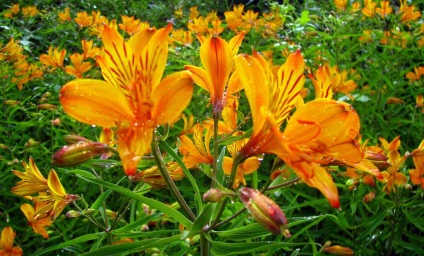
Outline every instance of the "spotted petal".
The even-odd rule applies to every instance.
[[[98,125],[104,127],[113,127],[121,123],[128,122],[134,118],[129,104],[125,96],[120,89],[106,82],[92,79],[80,79],[69,82],[61,89],[60,96],[60,100],[65,112],[72,117],[81,122],[89,124]]]

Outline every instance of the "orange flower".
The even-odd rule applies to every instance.
[[[85,12],[79,12],[78,11],[76,19],[75,17],[74,20],[78,25],[81,28],[85,27],[90,26],[93,24],[93,17],[87,14],[87,12],[83,11]]]
[[[134,17],[131,17],[123,15],[121,16],[122,20],[122,23],[117,25],[119,28],[124,31],[130,35],[132,35],[140,31],[140,20],[138,19],[134,20]]]
[[[148,184],[153,188],[165,188],[168,186],[167,185],[157,166],[153,166],[153,167],[147,169],[140,172],[135,175],[133,180],[143,182]],[[166,164],[166,169],[169,173],[170,177],[175,181],[181,180],[185,177],[184,173],[179,164],[175,162],[171,162]]]
[[[0,255],[3,256],[18,256],[23,255],[23,253],[22,249],[18,246],[13,247],[14,239],[16,235],[16,234],[11,227],[7,226],[8,227],[3,228],[0,239]]]
[[[402,167],[404,163],[406,158],[404,155],[402,158],[397,150],[393,150],[388,153],[389,162],[392,166],[387,169],[388,170],[381,173],[385,179],[386,184],[383,188],[383,192],[386,192],[388,195],[392,190],[396,193],[395,185],[398,186],[402,185],[407,182],[407,178],[406,177],[403,173],[397,171]]]
[[[35,206],[35,210],[32,205],[28,204],[23,204],[19,207],[24,214],[28,221],[28,225],[31,226],[34,232],[41,235],[45,238],[49,238],[49,237],[46,230],[45,231],[45,227],[50,226],[53,222],[53,221],[50,216],[45,214],[43,215],[39,215],[38,212],[42,207],[46,205],[46,203],[42,202],[38,202],[34,201]]]
[[[190,71],[193,75],[194,82],[210,93],[210,101],[212,102],[214,115],[220,115],[226,103],[227,98],[226,95],[230,95],[237,92],[242,89],[235,74],[230,75],[233,69],[233,56],[237,54],[240,45],[244,37],[244,34],[239,34],[234,37],[228,42],[219,37],[215,37],[209,38],[202,42],[200,49],[200,57],[204,68],[189,65],[185,66],[185,69]]]
[[[411,21],[417,20],[421,15],[422,14],[418,11],[414,12],[415,6],[413,5],[408,7],[407,0],[403,0],[401,3],[399,10],[399,14],[401,14],[401,22],[405,23],[409,23]]]
[[[334,0],[334,4],[336,5],[337,10],[342,11],[344,11],[346,9],[347,1],[348,0]]]
[[[326,253],[330,253],[334,255],[345,256],[352,256],[354,255],[354,251],[351,249],[347,247],[345,247],[338,245],[334,245],[336,246],[330,246],[323,248],[323,250],[322,251]]]
[[[405,74],[406,78],[408,78],[410,83],[414,82],[420,79],[422,75],[423,77],[424,75],[424,66],[419,66],[421,67],[414,67],[414,72],[411,71]]]
[[[24,17],[31,17],[36,16],[39,12],[36,6],[28,6],[26,7],[22,7],[22,13]]]
[[[59,48],[54,48],[50,45],[48,52],[48,54],[42,54],[39,59],[42,64],[48,67],[52,67],[51,71],[55,70],[57,68],[63,68],[63,64],[66,53],[66,49],[62,49],[59,53]]]
[[[89,62],[84,62],[84,54],[74,53],[68,57],[70,58],[72,65],[73,66],[69,65],[64,68],[64,69],[66,73],[77,78],[82,78],[82,74],[88,71],[92,68],[92,64]]]
[[[370,30],[364,30],[363,33],[364,34],[357,39],[362,43],[368,43],[372,42],[372,31]]]
[[[389,1],[381,1],[380,4],[381,8],[377,7],[376,9],[375,7],[375,12],[381,15],[383,18],[392,13],[393,9],[390,7],[389,6]]]
[[[35,164],[33,158],[29,158],[29,164],[22,162],[23,167],[24,165],[25,172],[21,172],[14,170],[12,172],[21,179],[11,190],[12,193],[21,196],[25,196],[32,195],[36,193],[48,190],[48,186],[47,181],[41,173]]]
[[[304,61],[299,50],[288,57],[285,64],[281,66],[275,74],[271,72],[265,60],[257,54],[253,56],[242,55],[235,58],[236,69],[243,85],[251,109],[253,121],[253,129],[252,136],[240,151],[241,157],[246,158],[263,153],[273,153],[282,158],[307,185],[317,188],[327,197],[333,207],[339,207],[339,203],[337,189],[331,177],[321,165],[330,163],[336,160],[348,165],[352,165],[361,161],[363,154],[355,140],[359,131],[359,118],[350,105],[328,99],[319,99],[300,106],[290,119],[284,132],[280,133],[280,126],[287,118],[294,106],[305,81],[304,72]]]
[[[394,97],[389,97],[386,102],[388,103],[386,104],[404,104],[405,102],[401,99]]]
[[[121,35],[115,30],[105,25],[102,36],[106,56],[97,58],[105,81],[89,79],[78,79],[70,82],[61,89],[60,100],[66,113],[79,121],[108,128],[116,127],[118,151],[126,174],[132,176],[136,174],[136,167],[142,156],[149,150],[154,130],[157,125],[176,122],[192,97],[192,79],[189,72],[183,71],[174,73],[161,80],[165,68],[168,51],[167,37],[173,26],[169,25],[161,30],[144,30],[131,37],[129,41],[125,42]]]
[[[385,139],[381,137],[379,139],[385,152],[388,153],[391,151],[397,151],[399,148],[401,144],[400,136],[396,136],[391,142],[389,142]]]
[[[180,141],[179,152],[184,156],[183,160],[187,167],[190,168],[194,167],[201,163],[212,164],[213,160],[212,153],[211,155],[209,144],[210,144],[210,140],[213,134],[212,126],[207,126],[206,134],[203,138],[203,133],[204,129],[202,124],[198,123],[192,127],[193,132],[193,140],[189,139],[188,135],[183,135],[179,137]]]
[[[421,186],[424,190],[424,155],[420,155],[422,156],[417,156],[413,157],[413,161],[415,166],[415,169],[411,169],[409,172],[411,180],[412,183],[416,185],[421,185]]]
[[[71,194],[67,194],[59,179],[59,178],[56,172],[53,169],[49,171],[48,182],[49,191],[50,195],[48,197],[50,202],[53,201],[53,205],[52,209],[50,213],[50,217],[54,220],[63,210],[68,204],[78,199],[78,196]],[[43,196],[39,196],[40,199]]]
[[[365,7],[362,10],[363,15],[367,16],[368,17],[374,17],[375,15],[375,9],[376,3],[371,0],[364,0]]]
[[[65,22],[70,21],[72,20],[70,16],[70,8],[68,7],[67,6],[63,12],[59,12],[58,14],[59,18],[59,21]]]
[[[237,166],[237,169],[233,186],[234,190],[241,184],[246,185],[246,180],[245,182],[244,176],[252,173],[258,169],[260,164],[259,159],[255,156],[253,156],[248,158],[242,163]],[[240,150],[245,144],[248,140],[247,138],[238,141],[228,146],[228,150],[231,156],[235,157]],[[231,175],[231,172],[233,164],[233,158],[225,156],[223,160],[223,170],[226,175]],[[241,135],[244,133],[240,132],[233,135],[235,136]]]

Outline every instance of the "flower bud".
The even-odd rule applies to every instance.
[[[66,215],[67,218],[77,218],[81,216],[82,215],[81,212],[75,211],[76,210],[71,210],[67,212]]]
[[[391,165],[388,161],[388,157],[382,154],[376,153],[370,151],[366,151],[365,154],[364,158],[367,159],[380,170],[384,170],[390,167]]]
[[[94,209],[87,209],[82,211],[83,215],[89,216],[94,214],[95,212],[96,214],[96,210]]]
[[[336,255],[349,256],[354,255],[354,254],[353,250],[347,247],[344,247],[339,245],[335,245],[335,246],[324,247],[322,251],[326,253],[330,253]]]
[[[375,192],[372,191],[370,192],[364,196],[363,201],[363,202],[368,203],[370,203],[375,197]]]
[[[5,105],[9,105],[12,106],[20,104],[20,102],[15,100],[6,100],[3,102]]]
[[[96,142],[87,142],[81,141],[73,145],[65,146],[54,154],[52,160],[53,164],[59,166],[73,166],[82,163],[106,152],[108,152],[109,149],[107,145],[102,143]]]
[[[210,188],[203,196],[203,201],[208,202],[219,202],[222,198],[223,194],[220,190],[215,188]]]
[[[65,136],[64,137],[65,142],[69,145],[77,143],[81,141],[88,142],[92,142],[84,137],[77,135],[67,135]]]
[[[32,147],[36,146],[40,144],[40,142],[35,140],[32,138],[30,138],[25,145],[25,147]]]
[[[270,231],[274,234],[282,234],[287,238],[291,236],[288,229],[287,224],[288,223],[283,212],[277,204],[272,200],[268,197],[264,195],[259,191],[251,188],[244,187],[239,190],[239,196],[241,200],[244,204],[246,208],[257,222]]]
[[[36,107],[39,109],[46,110],[54,110],[58,108],[58,106],[50,104],[46,104],[48,103],[44,104],[40,104]]]

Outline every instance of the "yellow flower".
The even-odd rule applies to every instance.
[[[59,18],[59,21],[65,22],[70,21],[72,20],[70,16],[70,8],[68,7],[67,6],[63,12],[59,12],[58,14]]]
[[[415,169],[411,169],[409,172],[411,180],[412,183],[416,185],[421,185],[421,186],[424,190],[424,155],[420,155],[422,156],[417,156],[413,157],[413,161],[415,166]]]
[[[180,153],[184,156],[183,160],[187,167],[190,168],[194,167],[201,163],[212,164],[213,160],[212,153],[211,155],[209,144],[210,144],[210,140],[213,134],[212,126],[207,126],[206,134],[203,138],[203,133],[204,129],[202,124],[198,123],[192,127],[193,132],[193,141],[187,135],[183,135],[179,137],[180,143],[179,149]]]
[[[321,165],[330,163],[336,160],[347,165],[352,165],[361,161],[363,157],[363,153],[357,144],[355,139],[358,135],[359,129],[359,117],[349,104],[328,99],[318,99],[303,105],[299,104],[297,111],[291,116],[283,133],[280,132],[280,126],[286,119],[295,105],[303,86],[305,79],[303,74],[305,64],[302,56],[299,50],[289,57],[276,73],[271,72],[265,60],[257,54],[253,56],[241,55],[235,59],[235,65],[246,94],[251,109],[253,121],[253,130],[251,138],[242,148],[239,153],[245,158],[264,153],[272,153],[282,158],[307,185],[317,188],[325,195],[333,207],[339,207],[339,203],[337,189],[331,177]]]
[[[36,6],[29,6],[25,7],[22,7],[22,13],[24,17],[32,17],[38,14],[39,12]]]
[[[165,188],[168,186],[167,185],[157,166],[153,166],[153,167],[147,169],[140,172],[135,175],[133,180],[138,181],[140,181],[148,184],[152,186],[152,188]],[[175,181],[181,180],[185,177],[184,173],[179,164],[175,162],[171,162],[166,164],[166,169],[169,173],[170,177]]]
[[[78,11],[77,16],[74,20],[78,25],[80,28],[90,26],[93,24],[93,17],[87,14],[87,12],[83,11],[85,12],[79,12]]]
[[[123,15],[121,16],[122,20],[122,23],[117,25],[119,28],[124,31],[130,35],[132,35],[140,31],[140,20],[138,19],[134,20],[134,17],[131,17]]]
[[[210,101],[212,102],[214,115],[220,115],[226,103],[227,98],[226,95],[230,95],[237,92],[242,89],[235,73],[232,73],[231,78],[230,75],[233,70],[233,58],[237,53],[240,45],[244,37],[244,34],[239,34],[234,37],[228,42],[219,37],[211,37],[202,42],[200,49],[200,57],[204,68],[189,65],[185,66],[185,69],[190,71],[193,75],[194,82],[210,93]]]
[[[389,153],[391,151],[397,151],[399,148],[401,144],[400,136],[396,136],[391,142],[389,142],[385,139],[381,137],[379,139],[380,143],[381,142],[383,149],[386,153]]]
[[[375,9],[376,3],[371,0],[364,0],[365,7],[362,10],[363,15],[367,16],[368,17],[374,17],[375,15]]]
[[[14,240],[16,234],[11,227],[7,226],[8,227],[3,228],[0,239],[0,255],[3,256],[18,256],[23,255],[23,253],[22,249],[18,246],[13,246]]]
[[[54,48],[50,45],[48,52],[48,54],[42,54],[39,59],[42,64],[53,69],[50,70],[52,71],[57,68],[63,68],[63,64],[66,53],[66,49],[62,49],[59,53],[59,48]]]
[[[399,14],[401,14],[401,22],[406,23],[416,20],[421,16],[421,13],[418,11],[414,11],[415,6],[414,5],[410,6],[409,7],[406,0],[403,0],[401,3],[399,10]]]
[[[387,169],[387,171],[385,171],[381,172],[381,173],[385,179],[386,184],[383,188],[383,192],[386,192],[388,195],[392,190],[396,193],[395,185],[398,186],[402,185],[407,182],[406,176],[402,173],[397,171],[402,167],[404,163],[406,158],[404,155],[402,158],[397,150],[393,150],[388,153],[389,162],[392,166]]]
[[[337,10],[342,11],[344,11],[346,9],[347,1],[348,0],[334,0],[334,4],[336,5]]]
[[[173,26],[169,25],[161,30],[144,30],[132,36],[127,43],[115,29],[105,26],[102,35],[105,52],[105,57],[98,56],[97,60],[101,68],[105,81],[90,79],[78,79],[70,82],[61,89],[60,100],[66,113],[79,121],[89,124],[101,126],[107,128],[116,127],[118,151],[122,161],[125,173],[129,176],[135,175],[137,165],[143,155],[148,152],[155,127],[162,124],[175,122],[190,101],[192,95],[193,83],[190,73],[186,71],[176,72],[161,80],[166,64],[168,52],[167,37]]]
[[[28,204],[23,204],[19,207],[24,214],[28,221],[28,225],[31,226],[34,232],[41,235],[45,238],[49,238],[49,237],[46,230],[45,231],[45,227],[50,226],[53,222],[53,221],[50,216],[45,214],[43,215],[39,215],[38,212],[43,206],[46,206],[46,203],[42,202],[36,202],[35,200],[34,205],[35,203],[35,209],[32,205]]]
[[[64,69],[66,73],[77,78],[82,78],[82,74],[88,71],[92,68],[92,64],[89,62],[84,62],[84,54],[74,53],[68,57],[71,61],[72,65],[67,65]]]
[[[25,172],[20,172],[15,170],[11,171],[22,180],[16,184],[16,186],[11,189],[11,192],[17,195],[22,196],[27,196],[32,195],[36,193],[41,192],[48,190],[48,186],[47,181],[41,173],[35,164],[33,158],[29,158],[29,164],[22,162],[23,167],[24,165]]]
[[[381,8],[377,7],[376,9],[375,7],[375,12],[379,14],[383,17],[385,17],[390,14],[391,14],[393,10],[389,5],[390,4],[389,1],[381,1],[380,4]]]

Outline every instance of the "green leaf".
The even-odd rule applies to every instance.
[[[71,170],[67,170],[67,172],[73,173],[81,176],[93,178],[96,178],[96,176],[90,172],[89,172],[85,170],[78,169],[75,169]]]
[[[267,235],[271,235],[271,233],[267,230],[257,223],[253,223],[242,227],[223,231],[217,231],[213,233],[215,233],[221,238],[227,240],[231,240],[235,241],[246,240],[263,236]]]
[[[170,146],[164,141],[161,141],[159,144],[161,148],[166,151],[169,155],[173,157],[175,161],[179,164],[188,180],[189,180],[193,188],[194,192],[194,196],[196,204],[197,210],[198,212],[202,211],[202,207],[203,207],[201,195],[200,191],[197,185],[196,181],[181,159],[176,152],[174,152]]]
[[[76,176],[80,178],[89,182],[103,186],[112,190],[128,197],[146,204],[153,208],[166,214],[187,228],[192,228],[192,222],[182,214],[173,208],[167,205],[156,200],[139,195],[130,190],[121,187],[109,182],[103,180],[86,177],[78,175]]]
[[[112,191],[112,190],[108,189],[110,190],[108,190],[101,194],[91,206],[90,209],[93,209],[97,211],[102,203],[103,203],[105,199],[109,196]]]
[[[134,253],[138,253],[143,250],[155,247],[159,248],[167,246],[171,243],[174,242],[180,241],[180,235],[176,235],[169,237],[165,238],[161,238],[147,239],[142,241],[127,243],[105,246],[101,248],[82,254],[80,256],[96,256],[100,255],[105,256],[120,255],[118,256]]]
[[[42,250],[36,252],[32,255],[36,256],[45,254],[49,252],[64,248],[86,242],[86,241],[95,240],[99,239],[103,234],[103,232],[98,232],[100,233],[89,234],[80,236],[74,239]]]
[[[360,241],[364,239],[368,236],[371,236],[371,232],[380,225],[382,221],[383,221],[387,214],[387,210],[383,210],[378,214],[376,214],[370,218],[366,219],[363,224],[362,226],[366,227],[364,231],[357,237],[357,241]]]
[[[163,214],[157,213],[155,214],[149,215],[141,218],[122,227],[113,231],[115,232],[113,233],[117,233],[129,231],[134,229],[149,222],[150,221],[161,216]]]
[[[211,253],[213,255],[218,255],[222,256],[227,255],[241,255],[261,251],[281,249],[288,251],[291,250],[292,247],[306,245],[311,243],[301,243],[279,242],[268,241],[258,242],[250,242],[246,243],[246,242],[237,243],[229,242],[230,243],[214,241],[210,243],[212,244]]]
[[[200,233],[203,229],[205,225],[209,222],[211,217],[215,210],[217,205],[216,203],[210,203],[205,206],[200,214],[196,219],[193,224],[192,229],[191,227],[190,232],[188,232],[181,237],[181,239],[184,239],[188,237],[191,237]]]
[[[222,185],[224,181],[225,176],[224,173],[222,166],[223,165],[223,161],[226,151],[226,147],[224,146],[221,151],[218,157],[217,164],[216,181],[220,184]]]

